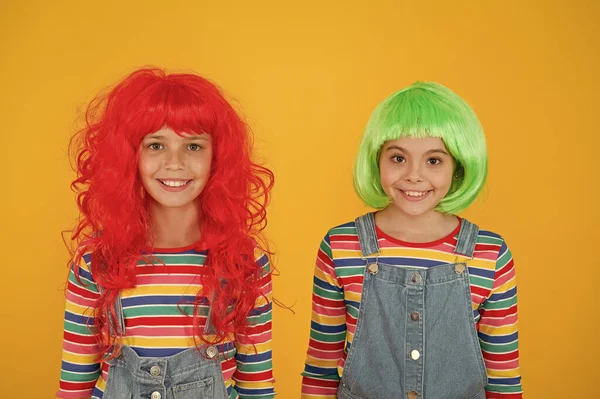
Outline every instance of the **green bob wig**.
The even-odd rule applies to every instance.
[[[371,207],[378,209],[384,208],[391,202],[381,186],[379,164],[380,150],[386,141],[395,140],[405,137],[412,138],[424,138],[433,137],[442,139],[456,163],[455,178],[448,194],[441,200],[436,209],[441,212],[455,214],[462,211],[474,202],[484,186],[487,176],[487,155],[485,137],[480,122],[471,107],[456,94],[442,85],[432,82],[417,82],[389,96],[375,108],[368,122],[362,138],[354,168],[354,184],[355,190],[364,203]]]

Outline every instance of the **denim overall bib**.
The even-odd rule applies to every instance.
[[[455,252],[455,263],[436,266],[426,269],[394,266],[378,260],[379,249],[373,212],[355,219],[362,255],[366,262],[362,295],[357,326],[344,369],[337,395],[337,399],[381,399],[396,398],[419,399],[485,399],[484,387],[487,383],[487,376],[474,322],[467,263],[472,258],[479,228],[463,218]]]
[[[131,347],[123,345],[117,358],[109,360],[109,371],[103,399],[228,399],[227,393],[224,382],[219,354],[217,347],[213,345],[204,345],[200,351],[194,346],[172,356],[155,358],[151,357],[139,357]],[[124,332],[124,319],[120,296],[116,299],[115,310]],[[210,323],[210,310],[205,329],[205,333],[215,332]]]

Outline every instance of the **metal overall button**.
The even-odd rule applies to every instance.
[[[417,350],[413,350],[410,352],[410,356],[412,360],[418,360],[420,357],[420,352]]]
[[[210,359],[214,358],[218,353],[218,349],[213,345],[212,345],[206,348],[206,356]]]
[[[153,392],[152,391],[151,398],[152,399],[161,399],[162,397],[161,393],[157,391]]]
[[[415,391],[409,391],[407,394],[408,399],[418,399],[418,393]]]
[[[414,273],[411,277],[411,282],[418,284],[422,282],[422,278],[420,274],[418,273]]]
[[[414,311],[410,313],[410,317],[412,321],[418,321],[420,319],[420,315],[419,312],[415,311]]]
[[[374,275],[378,273],[379,268],[377,263],[370,263],[367,268],[368,268],[369,273],[372,275]]]
[[[160,371],[160,367],[155,365],[150,368],[150,374],[155,377],[160,375],[161,369]]]
[[[459,263],[455,265],[454,269],[456,274],[461,274],[465,271],[466,267],[467,266],[463,263]]]

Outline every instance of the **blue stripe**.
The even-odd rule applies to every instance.
[[[337,333],[342,332],[346,330],[346,326],[345,324],[337,325],[322,325],[314,321],[311,321],[311,328],[316,331],[324,333]]]
[[[330,291],[341,292],[344,290],[340,287],[334,286],[323,280],[322,280],[316,276],[314,276],[313,281],[315,285],[321,288]]]
[[[263,268],[269,261],[269,260],[266,254],[263,253],[263,254],[260,258],[256,260],[256,264],[257,264],[259,268]]]
[[[95,280],[93,278],[92,274],[88,271],[82,268],[79,268],[78,273],[81,279],[82,278],[90,281],[94,283],[95,283]]]
[[[484,230],[479,230],[479,234],[478,235],[486,237],[496,238],[498,239],[502,239],[502,237],[500,235],[490,231]]]
[[[497,344],[502,344],[514,342],[518,340],[518,332],[515,332],[508,335],[487,335],[481,332],[478,333],[478,334],[481,340],[488,343]]]
[[[82,258],[87,265],[90,265],[91,261],[92,255],[91,253],[87,253],[83,255]]]
[[[151,296],[144,296],[125,298],[122,299],[122,304],[124,308],[133,306],[144,305],[190,305],[194,303],[196,297],[193,295],[187,295],[183,296],[179,295],[153,295]]]
[[[270,311],[271,309],[272,311],[272,303],[270,302],[260,307],[253,309],[249,314],[249,316],[256,316],[261,315]]]
[[[237,385],[236,384],[235,390],[241,395],[248,395],[248,397],[252,398],[256,395],[261,395],[261,399],[263,395],[274,395],[275,392],[273,388],[259,388],[261,389],[255,388],[245,389]],[[267,397],[263,398],[267,399]]]
[[[256,395],[261,395],[261,397],[264,395],[274,395],[274,388],[263,388],[259,389],[255,388],[247,389],[241,388],[240,386],[236,386],[235,388],[238,393],[242,395],[248,395],[248,397],[253,397]],[[267,399],[266,396],[265,399]]]
[[[257,363],[272,359],[272,353],[269,349],[269,351],[263,353],[253,354],[243,354],[237,353],[235,357],[238,360],[245,363]]]
[[[325,368],[317,367],[306,364],[305,367],[305,372],[318,375],[327,375],[336,374],[337,376],[337,368]]]
[[[488,384],[501,385],[516,385],[520,384],[521,378],[522,377],[508,378],[491,378],[491,376],[488,380]]]
[[[84,316],[72,313],[68,311],[65,311],[65,320],[68,321],[79,324],[88,326],[88,321],[93,322],[93,318],[87,317],[89,316]]]
[[[482,268],[470,267],[468,269],[470,275],[482,277],[490,279],[493,279],[495,275],[495,270],[486,269]]]
[[[511,298],[515,296],[517,292],[517,291],[516,287],[514,287],[509,290],[503,293],[498,293],[491,295],[488,299],[488,301],[498,301]]]
[[[99,388],[95,387],[92,393],[92,397],[93,399],[97,398],[98,399],[102,399],[103,397],[103,393]]]
[[[90,364],[83,364],[85,365],[71,363],[63,360],[62,363],[62,370],[69,372],[85,373],[89,373],[98,372],[100,369],[100,363]]]

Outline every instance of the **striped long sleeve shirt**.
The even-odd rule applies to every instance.
[[[140,260],[136,268],[136,287],[121,291],[125,328],[123,344],[129,346],[141,357],[170,357],[195,345],[193,331],[193,305],[196,294],[202,287],[200,279],[205,270],[206,251],[196,251],[191,247],[153,251],[154,261]],[[110,370],[108,363],[100,361],[96,338],[89,327],[93,322],[93,307],[99,296],[99,288],[90,271],[91,254],[84,254],[80,267],[78,281],[72,269],[67,284],[62,366],[59,390],[56,395],[61,398],[86,398],[101,399]],[[270,267],[268,256],[257,249],[255,255],[257,265],[263,272],[261,295],[257,300],[255,307],[248,317],[250,332],[246,337],[237,336],[218,345],[224,381],[230,399],[260,398],[269,399],[274,397],[271,344],[272,294]],[[200,325],[203,329],[209,311],[208,300],[203,300],[199,308]]]
[[[335,399],[347,355],[347,348],[351,346],[357,322],[361,300],[365,263],[362,259],[355,222],[351,222],[331,229],[325,236],[318,251],[315,269],[312,302],[312,316],[309,345],[302,383],[302,399]],[[517,300],[515,270],[512,255],[502,237],[492,232],[479,230],[473,259],[468,262],[471,294],[475,324],[488,376],[486,398],[509,399],[523,398],[519,366],[517,318]],[[448,263],[453,263],[453,252],[457,243],[458,228],[448,236],[435,242],[419,244],[399,241],[376,228],[380,252],[379,258],[382,262],[402,267],[421,268],[425,269]]]

